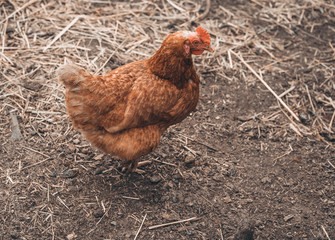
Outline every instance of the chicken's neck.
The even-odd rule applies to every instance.
[[[181,54],[176,54],[173,52],[163,49],[165,48],[161,48],[148,60],[149,64],[149,67],[152,73],[161,78],[169,80],[179,88],[181,88],[191,79],[195,82],[194,75],[196,75],[193,65],[192,56],[185,56]]]

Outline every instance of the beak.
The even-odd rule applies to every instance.
[[[209,51],[213,53],[215,51],[209,46],[205,46],[204,50],[205,50]]]

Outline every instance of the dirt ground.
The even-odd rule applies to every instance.
[[[64,56],[76,61],[76,54],[84,54],[71,48],[63,52],[53,47],[43,52],[44,45],[31,51],[25,44],[26,37],[34,47],[34,38],[44,37],[50,42],[64,27],[51,27],[34,30],[47,34],[42,36],[28,31],[29,27],[44,20],[59,26],[58,9],[65,8],[72,14],[106,14],[101,9],[114,9],[116,5],[137,9],[139,2],[119,3],[96,1],[85,1],[82,7],[79,2],[59,1],[50,4],[46,1],[19,1],[15,4],[10,1],[0,1],[0,6],[7,17],[17,9],[16,16],[9,17],[5,23],[0,18],[2,33],[0,105],[0,239],[234,239],[282,239],[335,239],[335,181],[334,118],[335,80],[333,74],[335,67],[335,7],[331,1],[211,1],[210,9],[206,14],[206,3],[201,3],[197,13],[207,15],[191,23],[182,18],[170,20],[168,31],[203,25],[211,34],[215,54],[195,57],[196,66],[201,78],[201,97],[196,111],[181,123],[168,129],[164,134],[157,150],[142,160],[152,160],[152,164],[143,167],[144,174],[124,174],[120,172],[121,162],[93,148],[72,126],[67,116],[64,101],[64,89],[55,77],[55,69],[64,62]],[[263,78],[278,95],[290,89],[281,98],[298,115],[299,121],[292,116],[238,58],[228,53],[228,49],[240,54],[253,69],[262,71]],[[83,48],[89,60],[98,56],[98,50],[88,51],[101,43],[93,40],[85,42],[85,28],[72,43]],[[129,61],[111,58],[106,62],[109,52],[96,61],[97,69],[105,63],[104,68],[111,69]],[[152,1],[148,5],[168,8],[170,12],[178,12],[177,7],[187,8],[187,3],[172,6],[178,1]],[[23,139],[12,139],[16,117]],[[73,38],[77,32],[70,29],[57,42]],[[238,236],[245,228],[254,233],[252,238]],[[68,25],[73,18],[62,17],[64,26]],[[97,22],[108,28],[113,20]],[[117,19],[120,23],[132,20],[122,16]],[[131,48],[128,52],[120,50],[120,57],[131,53]],[[186,220],[166,226],[157,225]],[[74,26],[89,23],[78,21]],[[154,21],[150,17],[143,25]],[[109,47],[108,42],[102,41],[102,45]],[[153,54],[155,48],[146,53]]]

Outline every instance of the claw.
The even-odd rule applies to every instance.
[[[147,165],[152,163],[152,161],[148,160],[146,161],[138,162],[138,166],[136,167],[139,167]]]
[[[151,161],[147,160],[149,161],[137,162],[139,161],[130,161],[125,163],[124,166],[121,171],[123,172],[127,172],[132,173],[130,172],[135,172],[139,174],[141,174],[145,173],[145,171],[137,168],[143,166],[144,166],[149,164],[153,162]]]

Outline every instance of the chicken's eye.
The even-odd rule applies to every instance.
[[[200,42],[196,40],[193,42],[193,44],[196,48],[197,47],[199,46]]]

